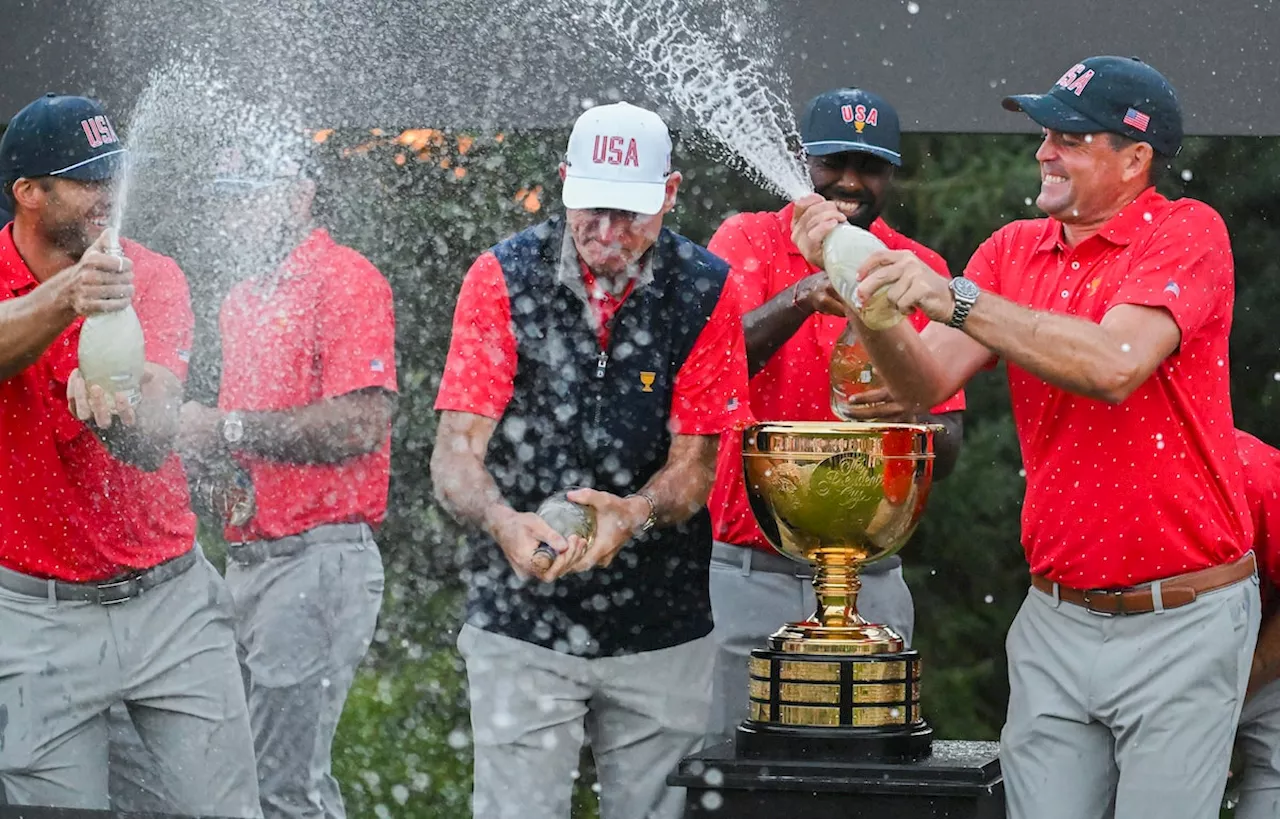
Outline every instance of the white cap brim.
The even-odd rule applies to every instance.
[[[567,176],[564,181],[562,196],[564,207],[571,209],[608,209],[628,211],[644,215],[654,215],[660,213],[665,200],[665,181],[649,182],[609,180]]]

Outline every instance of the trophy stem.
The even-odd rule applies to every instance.
[[[860,552],[841,547],[817,549],[811,556],[815,569],[813,582],[817,599],[817,610],[806,622],[786,624],[770,638],[770,647],[776,650],[805,653],[835,653],[874,654],[902,652],[905,648],[905,640],[890,627],[869,622],[857,613],[856,603],[861,586],[859,571],[863,557]]]
[[[865,626],[868,622],[858,614],[856,604],[861,585],[859,574],[860,557],[846,549],[819,549],[815,555],[815,574],[813,580],[817,602],[817,609],[812,619],[819,626],[829,628]]]

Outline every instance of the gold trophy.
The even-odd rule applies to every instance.
[[[915,760],[929,755],[932,730],[920,715],[920,658],[891,627],[867,622],[856,610],[861,565],[893,555],[906,543],[921,517],[932,482],[934,426],[918,423],[832,422],[763,423],[745,431],[743,451],[745,480],[754,516],[771,544],[782,554],[813,566],[818,610],[806,621],[784,625],[750,658],[749,717],[738,729],[737,746],[739,757],[843,760],[866,759]]]

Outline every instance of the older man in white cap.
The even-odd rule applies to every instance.
[[[735,279],[724,262],[661,224],[675,203],[681,176],[670,168],[671,141],[665,123],[651,111],[622,103],[589,109],[576,121],[561,172],[566,213],[514,236],[481,255],[469,270],[457,302],[451,345],[436,405],[442,412],[431,466],[436,497],[472,534],[467,621],[457,640],[468,672],[475,747],[475,816],[567,819],[583,735],[589,737],[600,780],[604,819],[676,819],[685,795],[664,782],[680,758],[699,747],[709,714],[714,652],[708,582],[711,530],[705,503],[712,484],[720,433],[748,422],[746,360]],[[594,510],[595,531],[589,540],[560,534],[534,512],[544,498],[570,486],[569,499]],[[554,550],[554,560],[539,561],[539,547]]]

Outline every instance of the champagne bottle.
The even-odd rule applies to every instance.
[[[109,395],[123,393],[131,405],[136,406],[142,398],[140,389],[145,359],[145,346],[143,332],[136,313],[130,303],[122,310],[92,315],[85,318],[81,328],[78,349],[78,367],[88,386],[98,385]],[[109,252],[123,259],[123,252],[113,231],[108,238]]]
[[[594,507],[582,505],[568,500],[567,493],[578,487],[574,487],[556,493],[550,496],[541,503],[536,512],[553,529],[566,538],[572,535],[577,535],[590,543],[596,530],[596,516]]]
[[[856,419],[849,410],[853,405],[853,398],[874,389],[886,386],[875,369],[869,354],[850,321],[846,326],[833,350],[829,368],[830,380],[830,404],[833,414],[843,420],[869,420],[864,418]]]
[[[868,231],[846,223],[837,226],[824,240],[823,249],[826,271],[835,290],[846,303],[858,311],[860,318],[867,327],[874,330],[883,330],[895,325],[905,316],[888,302],[887,295],[888,286],[882,287],[864,304],[856,296],[858,270],[871,254],[888,249],[880,240]]]
[[[596,513],[594,507],[582,505],[568,500],[567,493],[579,487],[572,487],[551,495],[542,502],[536,512],[548,525],[563,537],[578,535],[590,544],[596,531]],[[545,572],[551,565],[557,556],[555,550],[546,543],[542,543],[534,550],[533,564],[538,573]]]

